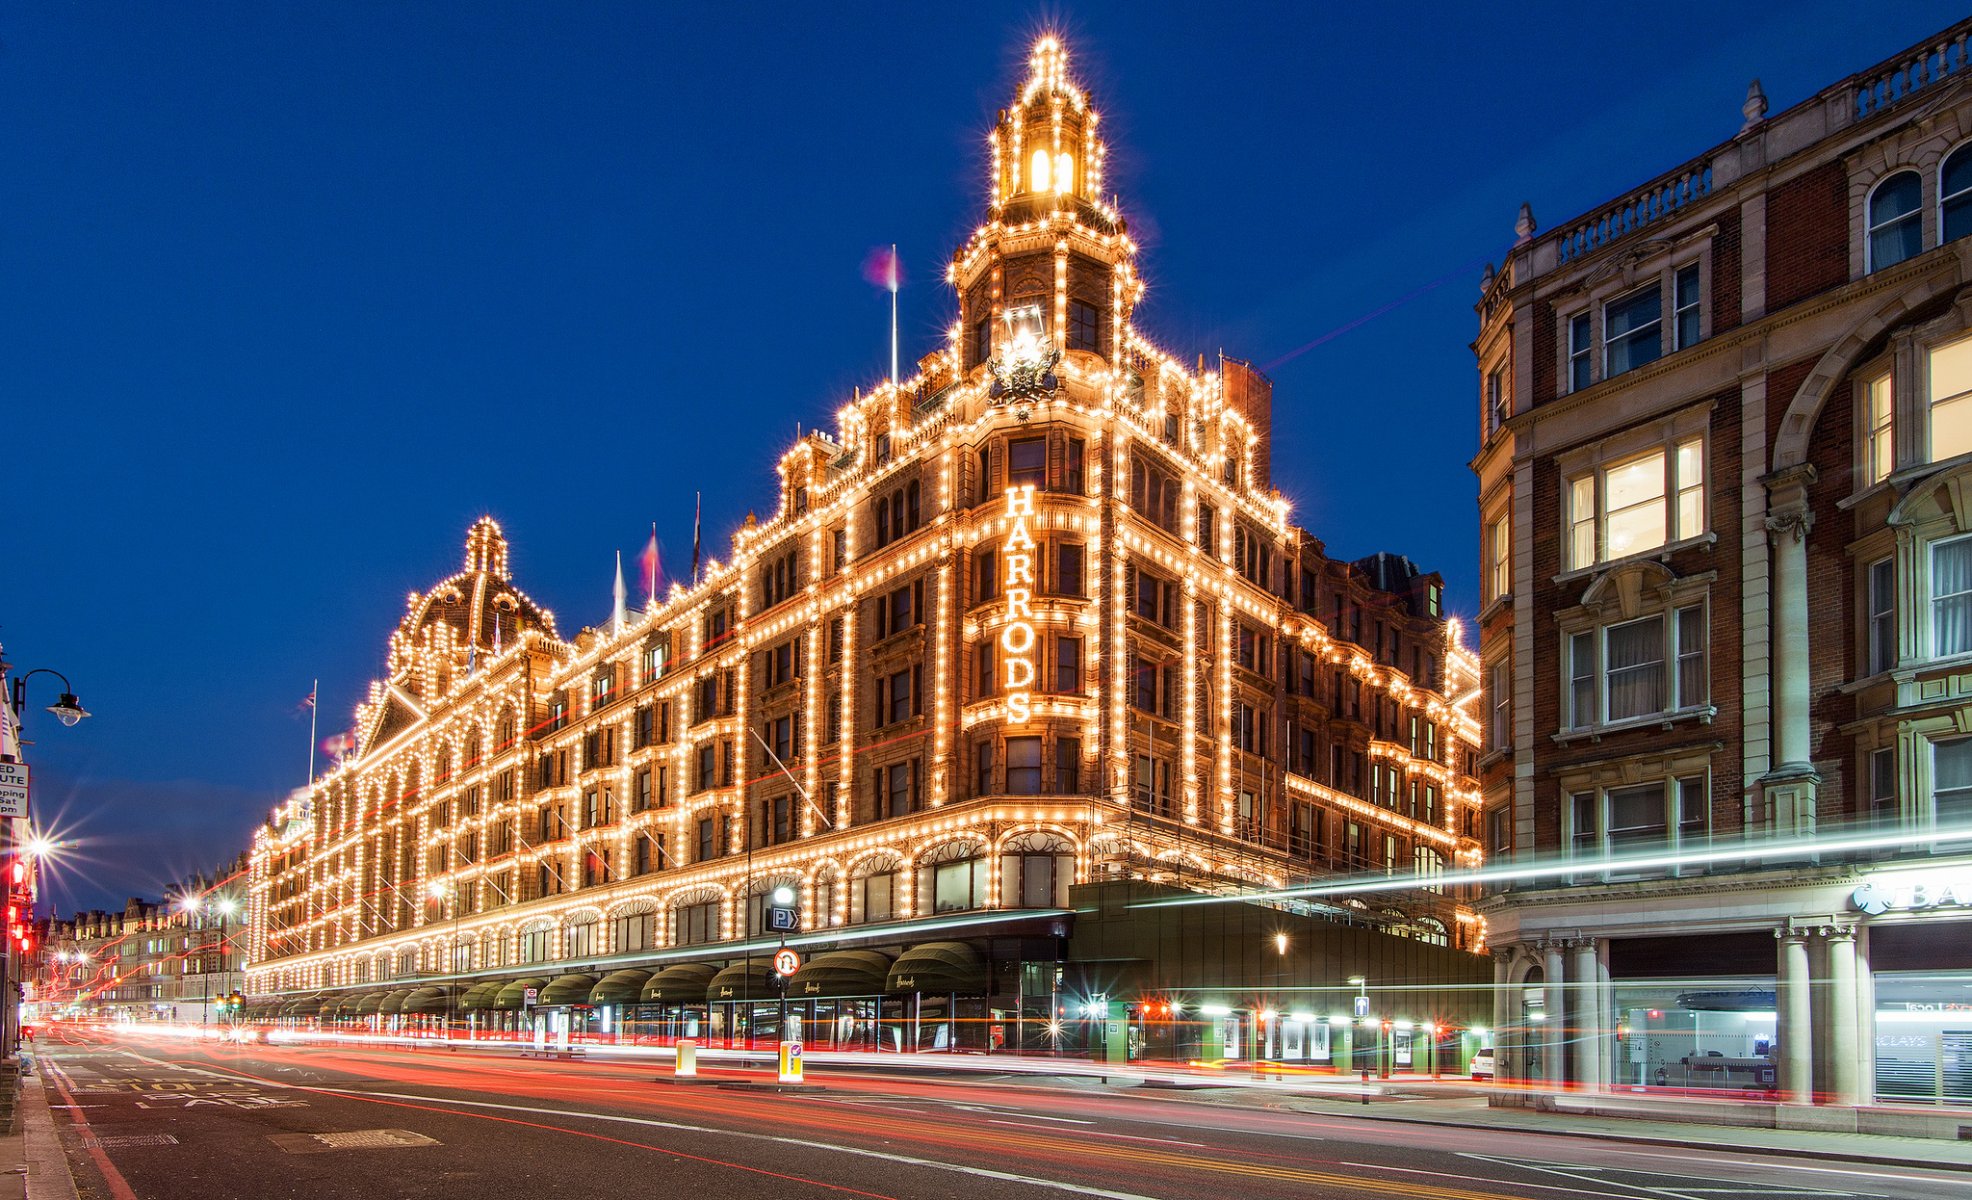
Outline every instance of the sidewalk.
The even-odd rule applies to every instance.
[[[66,1157],[60,1143],[42,1079],[38,1073],[23,1073],[18,1080],[15,1131],[0,1137],[0,1200],[76,1200],[77,1192]]]
[[[1226,1104],[1257,1103],[1314,1114],[1472,1129],[1496,1129],[1590,1138],[1608,1141],[1901,1167],[1924,1167],[1972,1173],[1972,1141],[1718,1125],[1488,1106],[1484,1097],[1415,1099],[1375,1098],[1363,1105],[1361,1098],[1288,1096],[1266,1089],[1229,1088],[1217,1094],[1193,1092],[1184,1097],[1189,1101]]]

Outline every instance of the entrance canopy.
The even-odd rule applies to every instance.
[[[893,993],[985,994],[989,984],[987,969],[977,950],[967,942],[942,941],[919,944],[906,950],[891,967],[888,974],[886,990]]]
[[[875,997],[883,994],[891,963],[890,957],[874,950],[849,950],[819,954],[802,965],[789,981],[787,996],[792,999],[859,997]]]
[[[527,988],[533,987],[538,988],[549,982],[545,977],[525,977],[505,983],[489,1007],[499,1011],[517,1011],[525,1007],[525,993]]]
[[[644,1003],[670,1005],[698,1005],[707,1002],[709,985],[719,970],[713,964],[690,963],[666,966],[650,977],[643,987],[641,997]]]
[[[644,986],[651,977],[651,972],[639,969],[623,969],[607,975],[590,990],[587,1002],[592,1005],[633,1004],[640,999]]]
[[[591,991],[597,982],[597,977],[591,974],[571,973],[558,977],[542,989],[536,1001],[537,1005],[548,1006],[579,1004],[586,1004]]]

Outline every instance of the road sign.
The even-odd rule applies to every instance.
[[[782,948],[775,953],[773,960],[773,967],[776,973],[783,977],[791,977],[799,970],[801,963],[800,956],[794,949]]]
[[[1359,1019],[1369,1016],[1370,1004],[1368,996],[1360,995],[1354,998],[1353,1007],[1354,1016]]]
[[[524,1007],[531,1007],[535,1005],[537,1001],[539,992],[539,988],[530,986],[524,989],[523,998],[523,1003]]]
[[[30,789],[30,767],[25,763],[0,763],[0,817],[23,818],[28,816]]]
[[[766,911],[768,930],[775,932],[791,932],[799,929],[797,910],[791,907],[777,906],[769,906]]]

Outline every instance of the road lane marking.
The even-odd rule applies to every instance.
[[[1868,1179],[1874,1181],[1891,1179],[1909,1182],[1937,1183],[1958,1182],[1948,1176],[1916,1174],[1894,1175],[1887,1173],[1887,1168],[1862,1170],[1804,1165],[1782,1157],[1750,1159],[1715,1156],[1708,1160],[1735,1166],[1827,1174]],[[1689,1164],[1689,1156],[1669,1153],[1618,1149],[1611,1148],[1602,1152],[1607,1154],[1660,1160],[1668,1158],[1681,1164]]]
[[[1204,1148],[1206,1144],[1167,1138],[1153,1138],[1091,1130],[1079,1132],[1079,1136],[1090,1136],[1144,1142],[1156,1145],[1177,1145]],[[1018,1122],[1006,1120],[990,1120],[986,1123],[1052,1132],[1049,1127],[1028,1125]]]
[[[1640,1197],[1661,1197],[1665,1200],[1703,1200],[1703,1193],[1719,1189],[1696,1189],[1683,1186],[1663,1187],[1603,1177],[1602,1172],[1613,1170],[1631,1174],[1644,1174],[1627,1168],[1608,1168],[1583,1164],[1566,1164],[1509,1159],[1467,1152],[1458,1157],[1519,1170],[1533,1171],[1614,1188],[1627,1189],[1622,1193],[1599,1193],[1603,1195],[1620,1195],[1630,1200]],[[1743,1194],[1785,1197],[1837,1197],[1846,1195],[1813,1188],[1752,1184],[1711,1176],[1693,1176],[1692,1182],[1737,1183]],[[1876,1195],[1876,1193],[1848,1193],[1848,1195]]]
[[[738,1138],[813,1149],[949,1172],[1111,1200],[1158,1200],[1144,1194],[1096,1188],[1084,1185],[858,1147],[838,1145],[784,1136],[729,1130],[647,1118],[478,1101],[447,1099],[396,1093],[359,1091],[354,1089],[322,1088],[313,1090],[363,1097],[505,1111],[642,1126],[680,1132]],[[658,1153],[672,1153],[663,1147],[650,1147]]]
[[[139,1200],[127,1181],[112,1163],[100,1145],[84,1145],[95,1164],[113,1200]],[[47,1068],[49,1077],[65,1100],[72,1104],[73,1098],[66,1085],[67,1074],[57,1065],[50,1063]],[[71,1128],[80,1130],[80,1136],[85,1140],[98,1138],[86,1117],[76,1114],[71,1117]]]

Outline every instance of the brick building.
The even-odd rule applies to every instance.
[[[508,1030],[769,1033],[776,1021],[766,898],[782,886],[796,893],[806,965],[788,983],[817,1044],[893,1045],[966,1014],[1016,1037],[1059,1017],[1077,888],[1108,882],[1226,893],[1360,871],[1419,877],[1416,887],[1281,904],[1278,920],[1366,929],[1399,960],[1473,964],[1483,935],[1463,892],[1437,877],[1476,862],[1476,663],[1441,610],[1440,579],[1391,554],[1354,564],[1331,559],[1269,486],[1271,385],[1239,361],[1188,363],[1155,347],[1134,324],[1138,253],[1104,189],[1097,118],[1050,38],[993,134],[984,219],[949,267],[957,310],[949,343],[921,360],[917,376],[864,390],[782,456],[774,504],[734,536],[730,555],[637,611],[569,638],[515,583],[503,534],[489,518],[471,528],[463,569],[412,598],[360,717],[356,751],[258,831],[252,852],[250,988],[260,1014],[291,1021],[456,1021]],[[1204,1041],[1319,1062],[1351,966],[1285,934],[1261,981],[1230,965],[1174,980],[1147,963],[1110,958],[1087,978],[1124,1014],[1124,989],[1191,989],[1224,1020]],[[1318,1020],[1258,1022],[1258,985],[1333,988]]]
[[[1849,1106],[1881,1098],[1971,1101],[1972,841],[1965,838],[1972,762],[1972,504],[1972,134],[1966,23],[1771,116],[1756,81],[1734,136],[1609,203],[1542,233],[1523,207],[1515,246],[1479,302],[1481,666],[1487,689],[1481,776],[1488,857],[1519,872],[1486,901],[1495,960],[1501,1075],[1595,1087],[1704,1087]]]

